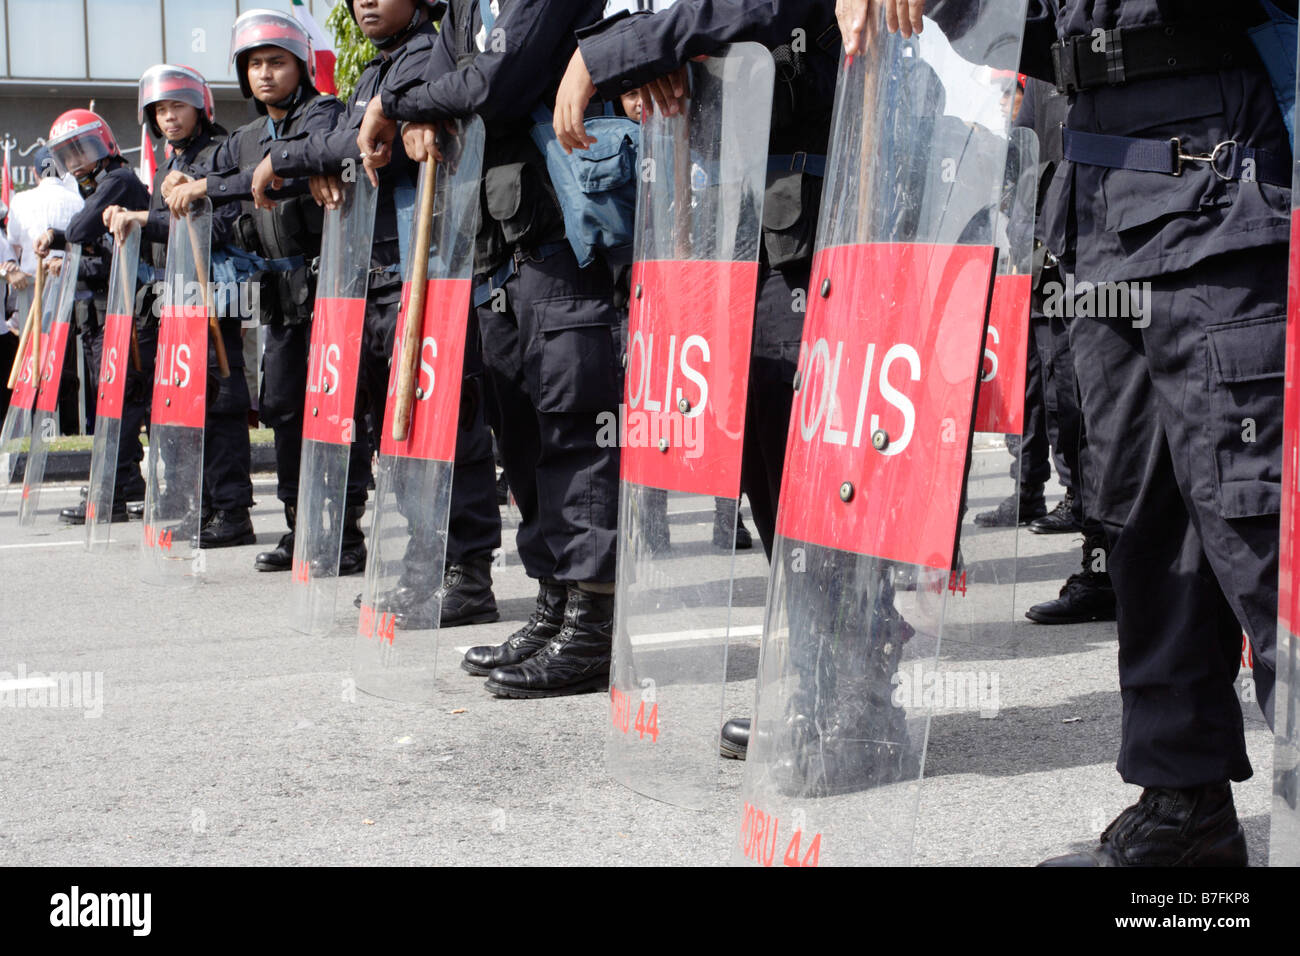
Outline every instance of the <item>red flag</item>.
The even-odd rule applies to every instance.
[[[142,132],[140,161],[137,174],[151,192],[157,169],[157,165],[153,145],[147,126],[142,126]]]
[[[335,94],[337,91],[334,79],[334,72],[336,59],[334,51],[329,40],[317,22],[301,0],[292,0],[292,13],[310,36],[314,55],[315,87],[322,93]]]
[[[11,168],[10,163],[10,144],[6,142],[4,148],[4,160],[3,171],[0,175],[0,200],[8,207],[13,194],[13,185]]]

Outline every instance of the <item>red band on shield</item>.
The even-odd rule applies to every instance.
[[[12,391],[11,404],[26,411],[30,411],[34,407],[36,392],[33,353],[29,343],[21,365],[19,376]],[[39,334],[42,355],[48,341],[48,335]]]
[[[351,444],[355,429],[354,415],[360,350],[364,323],[365,298],[316,298],[309,358],[303,438],[333,444]]]
[[[164,307],[158,337],[151,415],[153,424],[201,428],[204,424],[207,378],[208,351],[207,347],[208,323],[204,306]]]
[[[68,340],[69,322],[58,322],[53,325],[49,333],[43,337],[41,353],[41,373],[35,407],[39,410],[51,412],[56,411],[64,359],[64,355]]]
[[[1029,327],[1029,314],[1032,276],[1018,275],[997,275],[994,279],[975,422],[975,431],[1022,435],[1024,424],[1025,383]]]
[[[793,402],[777,531],[783,536],[832,548],[935,568],[947,568],[952,560],[992,272],[993,247],[881,243],[828,248],[815,256],[799,364],[800,385]]]
[[[454,458],[467,321],[472,286],[468,279],[436,279],[428,281],[422,328],[422,340],[417,356],[416,390],[407,438],[400,443],[391,438],[391,425],[395,412],[396,385],[402,348],[406,304],[409,300],[409,283],[404,283],[401,309],[398,319],[380,454],[451,462]]]
[[[1300,568],[1300,539],[1296,527],[1298,499],[1300,495],[1300,395],[1295,384],[1295,377],[1300,370],[1300,240],[1300,210],[1294,210],[1292,216],[1289,274],[1287,333],[1284,402],[1283,466],[1282,488],[1279,593],[1279,624],[1284,631],[1294,634],[1300,623],[1300,588],[1296,586],[1295,574]]]
[[[636,262],[631,278],[636,293],[630,309],[624,403],[619,422],[622,480],[674,491],[733,498],[738,496],[748,373],[758,268],[757,262],[677,261]]]
[[[133,318],[127,315],[111,314],[106,317],[102,345],[101,365],[99,375],[99,388],[96,405],[96,418],[121,418],[130,358],[130,337]]]

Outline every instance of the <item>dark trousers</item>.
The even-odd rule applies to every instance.
[[[1012,464],[1012,476],[1019,478],[1022,485],[1043,486],[1050,477],[1053,451],[1059,452],[1055,456],[1062,483],[1066,483],[1066,474],[1060,471],[1059,438],[1046,401],[1045,360],[1039,340],[1044,332],[1039,326],[1046,324],[1031,318],[1030,339],[1027,345],[1024,431],[1019,444],[1019,459]]]
[[[1070,330],[1090,454],[1084,490],[1110,541],[1109,568],[1117,600],[1123,728],[1118,768],[1125,781],[1144,786],[1186,787],[1250,777],[1239,701],[1234,691],[1243,629],[1253,647],[1255,688],[1262,710],[1271,724],[1275,667],[1286,291],[1286,246],[1275,246],[1215,256],[1184,272],[1152,279],[1144,329],[1127,319],[1074,318]]]
[[[495,466],[492,453],[492,437],[487,425],[483,399],[483,374],[476,327],[471,316],[468,325],[448,529],[446,563],[453,564],[488,555],[501,544],[501,521],[495,495]],[[376,448],[385,428],[385,407],[402,285],[396,277],[379,276],[372,279],[366,305],[356,415],[359,424],[368,416],[373,426]],[[356,452],[366,430],[359,425],[349,472],[348,504],[364,504],[370,472],[368,447],[364,462],[359,462]],[[418,511],[419,503],[409,503],[413,513]]]
[[[484,360],[499,419],[494,424],[508,482],[522,514],[516,544],[528,576],[571,582],[613,583],[615,575],[619,481],[619,448],[603,447],[598,438],[602,412],[616,416],[621,396],[620,381],[619,319],[612,300],[613,280],[601,262],[581,270],[568,246],[542,260],[525,259],[504,285],[504,304],[499,296],[478,308]]]
[[[262,376],[258,407],[260,420],[273,431],[277,474],[277,498],[283,503],[297,505],[301,457],[304,405],[306,390],[311,331],[310,323],[266,324],[262,365]]]
[[[764,268],[760,270],[752,343],[742,461],[742,489],[750,502],[755,525],[769,561],[772,555],[793,390],[805,314],[794,307],[805,300],[810,264],[781,271]]]
[[[229,377],[222,379],[218,370],[214,349],[209,348],[207,407],[204,438],[203,487],[204,507],[227,511],[251,508],[253,503],[250,473],[250,448],[248,418],[250,398],[243,370],[242,340],[239,320],[221,320],[220,326],[230,368]]]

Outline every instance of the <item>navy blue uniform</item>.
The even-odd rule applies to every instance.
[[[212,510],[233,511],[252,507],[248,421],[250,399],[244,373],[243,350],[239,317],[221,315],[218,322],[231,374],[225,379],[220,378],[215,348],[209,342],[207,411],[205,419],[203,501],[204,514]],[[172,218],[163,201],[161,183],[173,169],[199,179],[206,175],[209,159],[226,134],[219,127],[198,132],[179,152],[174,153],[156,174],[149,206],[150,215],[141,238],[151,246],[148,254],[142,244],[141,261],[151,257],[156,276],[164,276],[166,265],[166,246]],[[151,401],[159,312],[157,304],[152,302],[144,321],[137,311],[137,329],[144,372],[139,375],[145,402]],[[213,204],[211,247],[213,254],[234,242],[238,206]],[[129,426],[124,411],[123,434]],[[133,386],[128,379],[128,398]]]
[[[839,47],[832,0],[754,4],[736,0],[682,0],[656,15],[616,16],[579,34],[579,46],[598,92],[610,99],[676,69],[690,57],[717,52],[727,42],[756,41],[773,50],[778,66],[769,148],[769,169],[751,356],[742,470],[742,489],[749,498],[756,526],[767,554],[771,556],[803,319],[822,180],[794,158],[800,153],[825,156]],[[793,51],[791,42],[796,30],[804,32],[803,52]]]
[[[407,157],[399,137],[393,144],[393,160],[380,170],[362,346],[356,416],[361,422],[368,411],[377,440],[383,431],[388,380],[401,296],[400,259],[396,196],[400,189],[412,200],[419,167]],[[461,416],[457,436],[446,560],[448,566],[490,553],[501,545],[501,520],[495,497],[495,468],[483,400],[483,373],[476,326],[471,320],[468,327],[461,398]],[[390,55],[377,57],[366,65],[348,102],[332,129],[307,131],[278,143],[272,154],[272,166],[280,176],[304,176],[341,173],[346,164],[360,176],[361,159],[355,138],[367,105],[389,75],[402,81],[420,77],[438,34],[431,23],[421,23]],[[365,482],[370,473],[369,458],[360,466],[354,461],[349,470],[349,505],[352,501],[353,474],[361,476],[360,503],[365,501]]]
[[[1289,187],[1270,182],[1220,178],[1207,162],[1186,162],[1180,176],[1071,161],[1069,147],[1044,200],[1042,236],[1075,280],[1137,282],[1141,315],[1075,318],[1070,331],[1092,465],[1084,489],[1089,510],[1102,521],[1110,542],[1109,565],[1118,605],[1119,669],[1124,715],[1118,770],[1126,781],[1148,787],[1193,787],[1250,777],[1239,702],[1234,691],[1243,628],[1253,646],[1255,688],[1265,717],[1272,720],[1277,592]],[[1243,56],[1219,71],[1166,75],[1073,93],[1065,129],[1154,140],[1180,139],[1184,153],[1206,155],[1225,140],[1290,158],[1286,132],[1266,74],[1260,63]],[[1151,24],[1213,23],[1224,43],[1242,35],[1257,5],[1143,0],[1100,3],[1056,0],[1032,17],[1024,55],[1025,70],[1050,79],[1047,43],[1056,38]]]
[[[257,248],[247,249],[268,261],[259,284],[260,323],[265,330],[259,416],[274,432],[278,499],[296,507],[315,282],[309,266],[320,250],[321,212],[309,196],[304,196],[305,182],[287,182],[274,209],[258,210],[251,203],[251,176],[259,162],[284,139],[332,128],[343,108],[336,98],[302,87],[284,118],[276,122],[264,115],[240,127],[213,152],[209,160],[208,194],[214,203],[234,205],[237,200],[254,228],[240,238],[250,242],[255,232]],[[356,492],[364,502],[365,465],[369,462],[363,445],[359,447],[353,462],[358,472]]]
[[[102,332],[96,299],[105,300],[111,267],[113,244],[102,223],[103,210],[115,205],[136,211],[146,209],[149,201],[148,191],[133,170],[124,163],[96,174],[96,190],[86,197],[83,207],[71,220],[65,233],[67,241],[82,245],[82,256],[79,277],[89,288],[95,297],[85,301],[86,319],[82,326],[83,346],[87,354],[87,383],[91,397],[98,395],[98,379],[102,353]],[[142,416],[130,409],[135,431],[128,430],[128,409],[124,403],[122,437],[119,442],[114,492],[116,501],[143,499],[144,482],[138,467],[144,454],[138,438]],[[93,418],[92,404],[87,403],[87,419]]]
[[[479,114],[486,124],[483,209],[476,245],[475,277],[505,292],[477,307],[484,361],[495,400],[494,420],[509,484],[522,514],[516,545],[530,578],[609,584],[614,580],[618,494],[618,449],[598,445],[595,423],[600,412],[615,412],[620,399],[617,339],[619,325],[610,271],[601,260],[582,270],[564,237],[563,220],[540,153],[529,137],[530,113],[540,100],[552,103],[557,83],[574,49],[573,31],[597,20],[603,4],[595,0],[535,0],[531,2],[502,2],[492,36],[481,50],[473,39],[483,28],[477,3],[453,3],[429,49],[422,76],[387,75],[380,94],[385,115],[400,120],[431,121]]]

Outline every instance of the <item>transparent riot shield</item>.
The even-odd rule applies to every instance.
[[[1013,628],[1019,513],[1009,514],[1009,522],[983,526],[975,520],[979,514],[995,512],[1004,501],[1018,503],[1021,460],[1020,439],[1024,431],[1026,370],[1030,336],[1030,301],[1038,154],[1037,136],[1030,128],[1011,129],[1001,198],[993,220],[993,237],[997,250],[997,267],[990,301],[967,478],[959,546],[947,581],[938,582],[946,589],[945,642],[1009,648],[1021,628]]]
[[[44,314],[39,355],[39,376],[33,410],[30,439],[19,511],[19,526],[30,528],[35,525],[50,444],[58,435],[58,397],[65,355],[71,336],[71,322],[81,250],[79,245],[69,244],[66,249],[57,283],[57,291],[51,288],[52,277],[46,280],[46,292],[53,304],[53,310]],[[44,323],[46,317],[50,320],[47,328]]]
[[[477,229],[484,131],[477,117],[451,133],[439,133],[443,162],[422,169],[410,242],[404,256],[404,285],[380,444],[368,563],[353,657],[353,673],[358,688],[374,696],[422,703],[432,699],[441,586],[443,575],[466,329],[471,297],[473,238]],[[420,318],[410,323],[419,340],[407,351],[407,317],[423,271],[425,289]],[[394,438],[394,423],[403,417],[403,378],[409,383],[409,424],[402,439]]]
[[[767,147],[774,67],[770,53],[757,43],[734,44],[725,54],[690,64],[685,111],[670,118],[657,111],[646,116],[641,138],[639,188],[625,383],[626,437],[622,450],[617,585],[606,760],[610,774],[627,787],[674,804],[703,809],[714,793],[719,772],[717,737],[722,721],[734,543],[721,563],[713,552],[660,554],[649,546],[667,518],[654,504],[668,493],[698,498],[698,510],[713,511],[715,499],[725,499],[734,523],[740,491],[740,469],[764,192],[768,170]]]
[[[338,567],[341,549],[351,445],[356,429],[354,415],[377,192],[366,177],[361,177],[354,183],[345,184],[341,208],[325,212],[309,357],[292,580],[291,626],[303,633],[326,635],[334,624]]]
[[[0,430],[0,506],[8,505],[10,488],[20,489],[30,433],[32,413],[35,401],[36,363],[40,342],[33,342],[30,332],[25,340],[20,339],[19,350],[14,359],[14,366],[3,370],[5,374],[14,373],[10,403]],[[34,298],[34,284],[29,282],[28,287],[18,294],[15,316],[21,327],[26,325]],[[43,302],[49,303],[50,299],[42,295]]]
[[[762,865],[899,864],[910,861],[931,702],[925,686],[937,663],[946,592],[956,541],[995,257],[991,225],[1001,191],[1008,124],[990,68],[1016,64],[1024,5],[1013,3],[962,7],[909,40],[883,30],[883,13],[868,32],[864,52],[840,64],[821,213],[791,417],[751,732],[733,860]]]
[[[204,565],[198,545],[201,522],[204,432],[207,392],[210,301],[209,272],[212,211],[210,202],[204,198],[193,203],[188,216],[171,218],[153,385],[149,445],[146,463],[146,494],[142,546],[140,550],[141,576],[146,582],[166,586],[187,586],[196,583]]]
[[[1297,527],[1297,507],[1300,503],[1300,394],[1295,381],[1300,371],[1300,191],[1300,160],[1293,167],[1293,204],[1289,268],[1281,511],[1279,593],[1279,618],[1277,631],[1274,733],[1273,793],[1269,856],[1269,866],[1300,866],[1300,531]]]
[[[101,353],[94,436],[87,494],[85,528],[87,551],[102,552],[109,546],[123,408],[129,363],[139,360],[133,351],[134,307],[141,234],[139,228],[133,226],[124,241],[115,243],[110,275]]]

